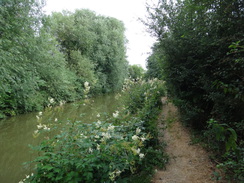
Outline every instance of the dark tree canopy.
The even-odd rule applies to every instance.
[[[157,37],[158,41],[154,46],[153,53],[148,59],[148,77],[153,77],[159,74],[166,82],[168,87],[169,93],[179,108],[183,120],[197,129],[204,130],[208,127],[207,121],[212,118],[218,121],[219,125],[224,124],[238,133],[238,143],[243,144],[244,94],[244,6],[243,0],[207,0],[203,1],[197,0],[191,0],[179,1],[175,3],[171,1],[160,0],[157,7],[148,7],[149,14],[149,18],[146,24],[153,35]],[[237,168],[235,176],[239,176],[238,171],[241,170]],[[158,69],[161,65],[163,69]]]

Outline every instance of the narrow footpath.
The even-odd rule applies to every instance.
[[[159,138],[159,142],[166,142],[166,152],[169,156],[170,160],[168,165],[166,166],[166,170],[157,170],[153,178],[152,183],[211,183],[218,182],[212,179],[215,166],[209,159],[208,153],[199,145],[190,145],[191,141],[189,131],[179,122],[176,108],[172,103],[167,103],[166,98],[163,98],[162,101],[164,104],[162,115],[162,119],[159,123],[160,132],[161,136]]]

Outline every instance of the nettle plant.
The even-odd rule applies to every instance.
[[[130,175],[136,172],[139,166],[146,155],[145,150],[146,141],[150,140],[150,135],[143,132],[143,122],[127,121],[114,126],[111,121],[115,123],[119,120],[118,117],[119,113],[117,111],[115,116],[107,121],[99,121],[89,124],[79,121],[74,122],[69,121],[58,135],[51,139],[43,141],[41,145],[35,148],[42,154],[32,162],[36,164],[35,173],[27,176],[21,182],[94,182],[111,182],[123,180]]]

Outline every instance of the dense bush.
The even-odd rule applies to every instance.
[[[154,71],[166,80],[169,95],[172,97],[179,109],[183,121],[189,125],[200,131],[208,129],[208,125],[207,121],[212,118],[218,121],[219,125],[223,124],[227,125],[229,129],[233,129],[237,134],[237,145],[243,150],[243,123],[244,115],[243,111],[244,105],[244,82],[243,78],[244,68],[244,42],[243,38],[244,12],[244,5],[242,0],[224,0],[226,1],[211,0],[203,1],[187,0],[175,2],[160,1],[157,7],[149,8],[149,18],[147,24],[154,35],[158,38],[158,42],[154,47],[154,52],[149,60],[148,65],[149,76],[155,74]],[[160,73],[155,65],[163,66]],[[225,149],[219,154],[224,155]],[[209,129],[213,133],[212,136],[215,136],[215,132]],[[224,145],[219,142],[218,146]],[[220,147],[217,149],[224,149]]]
[[[123,90],[125,91],[128,90],[128,94],[126,95],[124,100],[126,108],[127,111],[132,114],[137,114],[145,123],[146,130],[150,133],[157,137],[157,122],[158,114],[161,108],[161,97],[166,95],[165,94],[165,88],[163,82],[159,80],[155,78],[146,82],[143,80],[139,80],[135,82],[134,82],[130,80],[126,80],[126,84]]]
[[[128,106],[121,106],[119,111],[115,111],[112,116],[97,115],[97,122],[90,123],[86,123],[82,121],[76,121],[60,122],[59,125],[47,125],[41,124],[37,125],[37,129],[34,133],[35,137],[41,133],[45,133],[45,135],[50,137],[52,129],[58,129],[62,131],[48,140],[45,140],[40,146],[33,148],[42,153],[32,162],[37,164],[34,173],[26,177],[22,182],[102,182],[136,182],[140,179],[140,182],[149,182],[148,173],[152,171],[153,167],[157,164],[163,166],[167,161],[167,157],[157,145],[157,130],[156,123],[161,102],[160,103],[161,95],[164,93],[161,81],[153,80],[149,82],[141,81],[134,82],[132,81],[126,83],[124,94],[128,100],[127,101]],[[136,106],[129,104],[135,102],[139,96],[137,92],[145,93],[142,102]],[[145,177],[141,180],[142,172],[146,172],[147,178]]]

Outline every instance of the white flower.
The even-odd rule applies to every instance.
[[[42,129],[43,128],[42,124],[41,124],[37,125],[38,130],[39,129]]]
[[[108,127],[108,130],[114,130],[115,126],[114,126],[110,124]]]
[[[116,118],[118,117],[118,114],[117,113],[113,113],[113,117]]]
[[[89,82],[86,81],[84,84],[84,85],[86,89],[89,85]]]
[[[115,172],[109,172],[110,177],[109,175],[109,177],[111,181],[114,181],[115,179]]]
[[[57,122],[58,120],[56,117],[54,121]]]
[[[141,137],[141,140],[144,141],[147,139],[145,137]]]
[[[66,102],[62,100],[60,102],[60,106],[64,105]]]
[[[51,104],[54,103],[54,99],[52,98],[48,98],[50,104],[51,102]]]
[[[137,155],[138,153],[139,155],[140,151],[139,147],[136,151]]]
[[[132,136],[132,138],[134,141],[138,140],[139,137],[137,135],[133,135],[135,136]]]
[[[100,137],[97,135],[94,137],[98,139]]]
[[[39,133],[38,132],[40,131],[36,130],[34,132],[35,135]]]
[[[86,139],[87,139],[87,135],[86,137],[85,135],[81,133],[80,136]]]
[[[26,175],[26,179],[27,179],[31,176],[28,175]]]
[[[43,129],[49,131],[50,131],[50,127],[49,129],[46,125],[43,125]]]
[[[101,142],[104,142],[106,140],[104,136],[101,140]]]
[[[46,130],[47,130],[47,126],[45,125],[43,125],[43,129]]]
[[[118,176],[122,173],[120,170],[116,170],[115,172],[117,177]]]
[[[98,119],[100,116],[99,112],[97,115]]]
[[[97,144],[97,150],[100,150],[100,146],[101,145]]]
[[[38,115],[40,116],[44,113],[41,112],[39,112]]]
[[[139,156],[141,159],[144,158],[145,155],[142,153],[140,153]]]
[[[91,148],[89,148],[89,152],[92,153],[93,151],[93,149]]]
[[[100,127],[101,123],[101,121],[97,121],[96,126],[97,128]]]
[[[20,183],[25,183],[22,181],[22,180],[18,182]]]
[[[103,131],[102,136],[106,139],[110,139],[111,137],[112,136],[108,133],[104,133]]]
[[[135,149],[133,146],[131,149],[134,154],[139,154],[140,153],[140,149],[138,148],[139,149]]]
[[[119,111],[115,111],[115,113],[113,113],[113,117],[116,118],[118,117],[119,113]]]
[[[138,135],[141,131],[141,129],[139,128],[136,129],[136,134]]]
[[[40,118],[37,114],[36,117],[38,121]]]

